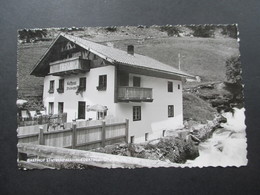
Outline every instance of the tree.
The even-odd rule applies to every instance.
[[[242,81],[242,73],[240,57],[238,56],[233,56],[226,61],[226,72],[227,82],[225,83],[226,89],[232,93],[233,94],[233,98],[229,101],[229,104],[239,108],[245,107],[244,106],[243,88]]]
[[[227,59],[226,64],[226,72],[227,82],[241,84],[242,79],[242,75],[240,74],[242,74],[241,65],[240,57],[238,56],[234,56]]]

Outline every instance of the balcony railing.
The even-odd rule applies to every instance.
[[[89,71],[90,67],[90,63],[89,60],[86,60],[79,57],[73,57],[75,58],[71,58],[63,60],[52,62],[50,64],[50,74],[52,75],[59,76],[63,76],[69,74],[76,74],[81,72],[85,72]]]
[[[153,101],[152,94],[152,88],[148,88],[134,87],[118,87],[118,101],[129,102],[129,101],[136,102],[151,102]]]

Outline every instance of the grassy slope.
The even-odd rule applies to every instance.
[[[22,45],[18,46],[17,51],[18,49],[17,60],[17,72],[18,76],[17,78],[19,91],[20,89],[24,92],[29,93],[33,95],[35,90],[40,89],[43,84],[43,78],[37,77],[30,75],[30,73],[33,67],[42,55],[46,50],[49,44],[50,43],[44,43],[34,47],[33,48],[31,44],[29,45]]]
[[[208,121],[206,120],[210,120],[214,119],[214,113],[218,112],[213,108],[210,105],[210,104],[193,94],[191,93],[184,93],[183,96],[183,111],[184,119],[191,119],[195,121],[199,121],[204,123]]]
[[[142,44],[135,44],[134,41],[127,41],[135,45],[135,52],[146,55],[156,59],[162,62],[173,66],[178,68],[178,53],[182,54],[181,55],[181,69],[191,74],[201,76],[203,81],[221,81],[225,80],[225,62],[227,58],[234,55],[238,55],[237,43],[236,40],[228,38],[221,38],[217,39],[211,38],[194,38],[184,37],[180,38],[170,37],[171,38],[166,38],[145,40]],[[125,50],[126,43],[121,41],[117,41],[115,46]]]

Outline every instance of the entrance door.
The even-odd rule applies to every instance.
[[[86,103],[84,102],[79,101],[78,104],[78,119],[85,119],[85,114],[86,110],[85,107]]]

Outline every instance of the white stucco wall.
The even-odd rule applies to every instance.
[[[100,104],[108,107],[107,115],[114,115],[115,111],[114,100],[114,66],[104,66],[106,67],[92,68],[88,73],[75,75],[76,76],[67,76],[63,77],[64,79],[64,93],[59,94],[56,89],[58,88],[59,82],[60,77],[56,76],[46,76],[44,80],[44,90],[43,97],[44,105],[48,114],[49,111],[49,102],[54,102],[54,114],[58,114],[58,102],[64,102],[64,110],[67,114],[67,121],[71,121],[78,117],[78,101],[86,101],[86,106],[89,105]],[[86,77],[86,90],[81,94],[76,95],[76,88],[68,90],[68,87],[75,87],[79,85],[79,77]],[[99,75],[107,75],[107,87],[106,91],[99,91],[95,88],[98,86]],[[54,93],[52,94],[48,93],[50,80],[55,80],[54,87]],[[91,118],[95,119],[96,115],[96,112],[86,112],[86,119]],[[69,81],[76,82],[76,85],[68,85]]]
[[[131,136],[134,136],[134,142],[136,143],[145,141],[145,133],[148,133],[148,140],[154,139],[162,136],[163,130],[170,129],[175,129],[183,126],[182,86],[181,80],[173,80],[158,78],[154,77],[135,75],[141,77],[141,87],[153,88],[153,102],[149,102],[135,103],[131,102],[127,103],[116,103],[116,115],[125,117],[129,119],[129,141]],[[133,121],[133,106],[141,106],[141,121]],[[168,119],[168,105],[174,105],[174,117]],[[168,92],[168,81],[173,81],[173,92]],[[133,74],[130,74],[129,79],[129,85],[133,87]],[[178,84],[180,85],[180,89],[178,89]]]
[[[59,94],[56,89],[58,88],[60,77],[54,76],[46,76],[44,80],[44,90],[43,99],[47,114],[49,111],[49,102],[54,102],[54,114],[58,113],[58,102],[64,102],[64,112],[68,112],[67,120],[70,121],[78,117],[78,101],[86,101],[86,106],[89,105],[100,104],[108,107],[107,115],[111,115],[117,117],[129,119],[129,141],[131,136],[135,136],[134,141],[136,143],[145,141],[145,133],[148,133],[148,140],[154,139],[162,136],[163,130],[174,129],[183,126],[182,93],[182,85],[181,80],[173,80],[140,75],[129,74],[129,86],[133,86],[133,76],[137,76],[141,77],[141,87],[152,88],[153,90],[153,102],[149,102],[133,103],[134,102],[125,103],[119,102],[114,104],[114,82],[115,66],[104,66],[106,67],[93,68],[87,73],[64,77],[64,93]],[[68,87],[79,86],[79,77],[86,77],[86,91],[81,94],[76,95],[76,90],[67,90]],[[107,87],[106,91],[99,91],[95,88],[98,86],[99,75],[107,75]],[[133,121],[133,106],[141,106],[141,121]],[[168,119],[168,105],[174,105],[174,117]],[[48,93],[50,80],[55,80],[54,93],[50,94]],[[86,112],[86,119],[91,118],[96,119],[96,112]],[[173,81],[173,92],[168,92],[168,81]],[[71,81],[75,81],[77,85],[69,86],[67,83]],[[180,89],[178,89],[178,84],[180,85]]]

